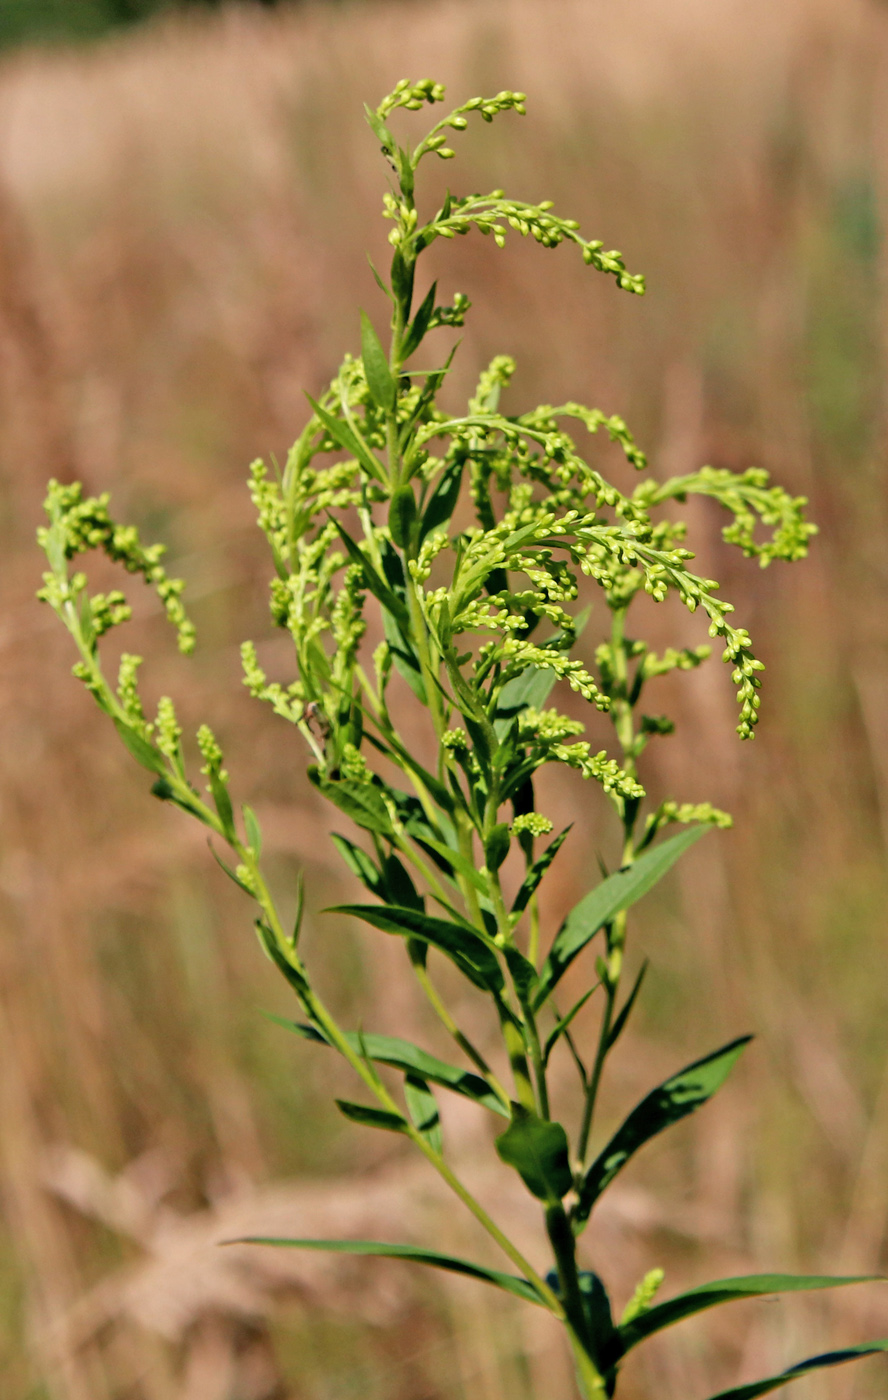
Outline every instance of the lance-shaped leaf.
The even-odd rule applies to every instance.
[[[497,705],[497,716],[494,723],[494,728],[499,738],[504,737],[514,717],[528,707],[539,709],[544,705],[557,679],[556,673],[548,668],[531,667],[505,684],[500,692]]]
[[[417,1075],[408,1074],[405,1080],[404,1087],[405,1102],[414,1125],[433,1149],[440,1154],[443,1147],[443,1137],[437,1101],[426,1080]]]
[[[515,1103],[511,1125],[495,1142],[497,1152],[502,1160],[517,1170],[528,1189],[534,1196],[551,1204],[556,1204],[571,1188],[572,1182],[567,1135],[561,1124],[543,1119]]]
[[[113,722],[124,744],[135,759],[144,767],[150,771],[161,776],[165,775],[166,767],[163,754],[158,750],[134,728],[113,715]]]
[[[394,619],[403,632],[409,633],[410,621],[405,603],[379,574],[355,542],[338,521],[333,521],[352,562],[361,569],[365,585]]]
[[[278,1247],[306,1249],[373,1257],[398,1259],[427,1265],[471,1277],[498,1287],[524,1300],[543,1306],[547,1306],[536,1288],[528,1281],[445,1253],[414,1246],[372,1241],[347,1241],[261,1237],[246,1237],[225,1241],[226,1244],[260,1244]]]
[[[352,429],[351,425],[331,414],[309,395],[306,395],[315,415],[317,416],[325,430],[341,448],[357,459],[367,472],[376,480],[386,484],[386,475],[382,465],[361,437]]]
[[[404,360],[408,359],[416,350],[424,338],[429,326],[435,307],[435,300],[438,282],[434,282],[417,311],[401,346],[401,355]]]
[[[392,539],[400,549],[409,550],[413,543],[415,528],[418,520],[415,496],[412,487],[408,484],[399,488],[391,498],[388,520]]]
[[[709,829],[705,827],[692,827],[645,852],[630,866],[606,878],[574,907],[559,930],[541,972],[541,986],[536,1005],[540,1006],[573,960],[603,926],[642,897],[661,879],[684,852]]]
[[[726,1302],[789,1292],[813,1291],[867,1282],[885,1281],[876,1276],[809,1276],[778,1274],[764,1274],[717,1280],[690,1290],[650,1308],[618,1328],[623,1345],[624,1353],[648,1337],[687,1318]]]
[[[408,1131],[408,1126],[406,1121],[401,1115],[352,1102],[347,1100],[335,1099],[336,1105],[342,1114],[350,1120],[360,1124],[398,1133],[404,1133]]]
[[[364,1032],[360,1037],[354,1033],[346,1033],[346,1040],[355,1051],[378,1063],[386,1064],[407,1074],[414,1074],[468,1098],[503,1117],[509,1117],[509,1111],[480,1075],[442,1061],[421,1048],[403,1039]],[[294,1022],[270,1013],[264,1013],[271,1021],[312,1041],[327,1045],[331,1044],[318,1030],[307,1024]]]
[[[419,532],[419,543],[435,528],[449,521],[453,513],[460,491],[464,467],[464,461],[457,461],[449,466],[440,476],[428,498],[423,514]]]
[[[393,833],[390,817],[383,800],[380,787],[371,782],[363,783],[348,779],[331,780],[322,775],[315,765],[308,768],[309,779],[325,797],[331,801],[358,825],[383,837],[390,837]]]
[[[525,877],[512,905],[512,913],[521,912],[527,905],[571,829],[572,824],[556,836],[539,858],[532,864]]]
[[[646,1142],[672,1124],[684,1118],[708,1101],[724,1082],[751,1037],[745,1036],[693,1063],[663,1083],[638,1104],[591,1166],[584,1179],[575,1213],[578,1223],[586,1220],[595,1201],[637,1150]]]
[[[814,1356],[780,1373],[759,1381],[720,1392],[708,1400],[756,1400],[812,1372],[888,1351],[888,1337],[875,1341]]]
[[[543,1062],[546,1066],[552,1051],[556,1043],[568,1030],[573,1020],[589,999],[598,989],[601,984],[597,982],[586,991],[566,1014],[560,1018],[547,1038],[543,1053]]]
[[[416,910],[393,906],[342,905],[328,911],[352,915],[383,931],[422,940],[445,954],[480,989],[498,993],[504,985],[503,973],[495,953],[469,923],[443,920],[423,914]]]
[[[374,328],[367,314],[361,310],[361,332],[362,356],[367,384],[374,399],[379,407],[390,412],[394,407],[397,390],[385,353]]]
[[[645,959],[638,973],[634,984],[625,1002],[615,1020],[607,1037],[606,1046],[607,1051],[611,1050],[616,1043],[625,1028],[642,986],[649,964],[647,959]]]

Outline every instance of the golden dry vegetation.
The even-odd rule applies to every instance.
[[[304,866],[310,892],[309,951],[335,1004],[355,1023],[429,1036],[396,948],[318,915],[340,890],[324,812],[304,782],[299,741],[242,693],[236,644],[249,635],[282,677],[289,661],[267,625],[264,554],[243,483],[251,457],[285,452],[314,393],[357,340],[356,305],[379,311],[364,252],[385,256],[379,205],[385,172],[360,111],[403,75],[434,75],[456,95],[515,86],[530,93],[530,113],[466,135],[453,181],[554,200],[650,278],[645,300],[624,297],[566,253],[468,240],[443,250],[441,278],[474,299],[455,394],[496,350],[519,359],[513,402],[581,398],[625,415],[659,471],[757,463],[809,498],[822,532],[808,563],[755,572],[722,545],[718,514],[693,507],[703,572],[720,576],[768,662],[763,721],[755,746],[735,741],[730,681],[716,662],[662,697],[682,722],[652,761],[651,787],[733,810],[736,830],[709,836],[635,919],[635,940],[654,960],[643,1013],[622,1051],[606,1109],[614,1115],[675,1065],[747,1029],[759,1039],[721,1098],[628,1171],[586,1249],[621,1303],[644,1268],[665,1263],[668,1287],[767,1268],[868,1272],[888,1267],[888,977],[886,973],[888,715],[884,217],[888,192],[888,6],[862,0],[546,0],[438,0],[221,14],[149,27],[94,49],[9,55],[0,67],[0,468],[3,472],[0,745],[0,1372],[4,1400],[565,1400],[572,1387],[557,1335],[477,1285],[418,1277],[406,1267],[218,1247],[224,1237],[255,1231],[436,1241],[481,1256],[485,1245],[402,1150],[341,1125],[328,1102],[337,1067],[260,1016],[291,1007],[250,934],[249,913],[184,817],[160,806],[70,674],[68,639],[32,600],[41,564],[32,540],[49,474],[111,490],[117,511],[169,543],[200,629],[196,659],[176,659],[153,606],[139,596],[126,647],[153,653],[148,688],[176,692],[190,721],[208,717],[225,741],[235,788],[258,807],[283,891]],[[626,1371],[625,1400],[692,1400],[837,1341],[888,1333],[888,1293],[878,1286],[814,1303],[748,1303],[670,1333]],[[550,899],[550,918],[579,896],[613,837],[599,794],[567,781],[549,794],[576,826]],[[501,1185],[471,1110],[445,1123],[480,1194],[530,1239],[536,1223]],[[883,1362],[800,1384],[805,1400],[873,1400],[886,1392]],[[693,619],[653,614],[660,635],[699,641]]]

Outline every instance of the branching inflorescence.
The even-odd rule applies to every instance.
[[[661,1272],[649,1273],[617,1322],[600,1275],[579,1266],[576,1243],[603,1191],[643,1143],[705,1102],[723,1082],[745,1045],[738,1039],[671,1076],[636,1107],[611,1139],[593,1149],[596,1101],[605,1065],[635,1005],[644,973],[625,994],[621,984],[628,910],[705,830],[731,821],[707,802],[647,804],[638,763],[650,738],[672,732],[671,720],[640,710],[650,681],[703,663],[709,646],[654,651],[626,631],[629,609],[641,594],[703,613],[738,689],[740,738],[751,738],[758,718],[761,663],[715,581],[694,573],[684,525],[665,514],[694,494],[712,498],[728,515],[724,539],[761,564],[803,558],[813,531],[803,505],[756,469],[740,473],[709,467],[660,483],[621,418],[571,402],[509,416],[498,405],[515,367],[506,355],[493,359],[462,416],[447,414],[438,401],[453,355],[432,371],[407,367],[433,330],[462,325],[469,299],[439,302],[436,284],[415,295],[416,261],[435,240],[480,231],[502,246],[513,232],[549,248],[574,243],[588,266],[613,276],[619,289],[641,295],[644,280],[546,202],[532,205],[493,193],[448,198],[429,219],[415,205],[415,177],[423,158],[454,156],[447,142],[473,119],[525,111],[520,92],[473,99],[446,115],[411,152],[396,143],[387,119],[443,100],[441,85],[400,82],[367,119],[396,178],[383,199],[393,253],[389,282],[373,271],[391,306],[388,350],[363,312],[360,356],[349,356],[312,410],[279,475],[257,461],[250,471],[253,502],[272,554],[271,616],[292,637],[296,666],[288,683],[267,679],[251,641],[242,647],[244,684],[302,735],[314,785],[359,831],[332,837],[348,868],[373,899],[341,910],[403,941],[419,986],[458,1048],[463,1065],[448,1063],[402,1039],[342,1030],[319,996],[299,947],[302,900],[293,930],[285,927],[262,870],[260,825],[249,806],[236,817],[221,748],[206,724],[197,735],[205,793],[189,777],[173,702],[164,697],[152,722],[143,713],[137,685],[139,658],[124,654],[116,688],[103,675],[98,641],[130,614],[122,593],[89,596],[85,575],[68,571],[74,557],[96,547],[155,586],[185,652],[194,645],[177,582],[166,578],[157,546],[144,549],[135,531],[110,520],[106,498],[84,499],[80,487],[50,484],[41,539],[50,565],[41,594],[68,627],[80,652],[76,669],[137,760],[155,776],[153,792],[201,820],[234,854],[228,873],[257,904],[259,939],[296,994],[304,1019],[292,1028],[346,1058],[371,1102],[337,1101],[347,1118],[409,1137],[498,1244],[515,1272],[503,1273],[410,1245],[302,1240],[275,1242],[408,1258],[480,1277],[554,1313],[569,1331],[583,1395],[611,1396],[626,1351],[659,1329],[723,1300],[847,1281],[770,1275],[723,1281],[655,1305]],[[621,829],[621,862],[545,938],[538,909],[538,888],[567,835],[536,807],[534,778],[549,763],[565,764],[601,787]],[[513,1244],[455,1174],[445,1153],[435,1094],[440,1089],[465,1095],[498,1118],[496,1150],[541,1204],[554,1267],[538,1268]],[[501,1062],[492,1063],[457,1024],[435,981],[439,957],[447,960],[486,998],[502,1041]],[[550,1115],[548,1078],[552,1057],[567,1050],[581,1079],[577,1118],[570,1132]],[[611,720],[617,752],[593,751],[581,723],[548,704],[560,682]],[[391,716],[390,699],[404,683],[428,716],[435,740],[433,758],[410,751]],[[610,622],[589,663],[577,655],[581,575],[597,583]],[[585,458],[600,432],[621,448],[638,484],[622,491]],[[562,1015],[554,999],[565,971],[597,939],[592,986]],[[876,1342],[725,1393],[720,1400],[762,1395],[814,1367],[888,1346]],[[587,1065],[571,1029],[594,992],[601,1007],[596,1050]],[[368,625],[382,638],[370,655]],[[685,829],[658,842],[670,822]]]

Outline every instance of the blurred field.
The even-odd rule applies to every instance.
[[[530,93],[530,114],[467,134],[448,176],[460,185],[552,198],[650,278],[647,298],[626,298],[568,254],[468,240],[442,251],[442,279],[474,299],[455,395],[496,350],[519,359],[512,403],[572,397],[624,414],[658,470],[757,463],[809,498],[822,532],[809,562],[760,574],[726,550],[717,513],[693,509],[702,571],[721,578],[768,665],[763,722],[754,746],[736,742],[730,681],[717,661],[663,700],[684,722],[653,758],[652,789],[732,809],[736,830],[708,838],[635,921],[635,947],[654,959],[643,1013],[622,1054],[609,1112],[694,1055],[749,1029],[759,1037],[742,1071],[717,1102],[634,1165],[586,1251],[622,1304],[641,1271],[663,1262],[669,1287],[769,1268],[864,1272],[888,1269],[888,878],[888,528],[885,465],[886,258],[882,232],[888,191],[888,6],[856,0],[630,0],[617,11],[600,0],[437,2],[220,14],[154,26],[92,50],[8,56],[0,66],[0,528],[3,543],[0,783],[0,1383],[4,1400],[564,1400],[573,1393],[557,1337],[474,1284],[441,1284],[397,1264],[361,1267],[217,1248],[215,1241],[248,1229],[437,1240],[481,1257],[485,1246],[400,1149],[345,1128],[329,1106],[331,1064],[260,1017],[290,1005],[250,934],[249,910],[215,868],[197,831],[158,804],[69,672],[67,639],[32,601],[41,565],[32,541],[47,476],[80,477],[169,547],[200,627],[197,658],[178,661],[153,608],[141,599],[125,645],[156,653],[145,688],[175,691],[190,722],[208,717],[224,740],[236,788],[258,808],[284,891],[305,866],[312,911],[332,902],[340,877],[291,732],[241,694],[237,642],[252,635],[270,669],[288,665],[266,622],[265,562],[243,482],[253,456],[283,453],[303,422],[303,389],[315,392],[357,340],[356,305],[379,311],[364,252],[384,258],[386,226],[377,218],[384,173],[361,113],[402,75],[441,77],[455,96],[514,86]],[[752,1303],[680,1328],[626,1371],[625,1400],[693,1400],[843,1339],[888,1334],[888,1296],[877,1287],[815,1304]],[[430,1036],[394,948],[312,915],[305,938],[333,1000],[352,1021]],[[550,912],[577,898],[611,836],[598,794],[569,781],[556,789],[563,812],[577,819]],[[529,1233],[520,1202],[498,1200],[482,1128],[459,1113],[447,1125],[484,1197]],[[800,1400],[873,1400],[887,1391],[879,1361],[798,1386]],[[692,621],[670,615],[671,638],[701,640]]]

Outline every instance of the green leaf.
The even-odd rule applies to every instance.
[[[888,1352],[888,1337],[879,1340],[811,1357],[783,1372],[760,1381],[723,1391],[711,1397],[710,1400],[755,1400],[813,1371],[827,1368],[876,1354]]]
[[[226,835],[232,839],[235,835],[234,815],[230,797],[226,783],[217,771],[211,770],[208,776],[208,780],[211,792],[221,824]]]
[[[438,479],[429,497],[423,513],[419,535],[420,544],[436,527],[449,521],[454,511],[461,487],[464,465],[461,460],[450,465]]]
[[[401,353],[404,360],[408,359],[420,345],[426,334],[435,308],[435,302],[437,287],[437,281],[432,286],[418,309],[401,346]]]
[[[369,317],[361,310],[361,332],[362,356],[367,384],[374,399],[380,408],[389,413],[393,410],[397,395],[397,387],[389,366],[385,353]]]
[[[557,935],[541,972],[541,989],[536,1006],[542,1004],[573,960],[603,926],[611,921],[615,915],[635,903],[659,881],[686,850],[704,835],[709,827],[691,827],[646,851],[630,866],[608,877],[581,900],[568,915]]]
[[[878,1276],[804,1276],[780,1274],[765,1274],[717,1280],[690,1290],[650,1308],[618,1329],[625,1352],[655,1333],[712,1307],[731,1301],[789,1292],[821,1290],[866,1282],[885,1281]]]
[[[345,837],[338,833],[330,833],[334,844],[349,868],[371,893],[382,898],[381,874],[374,862],[363,850]]]
[[[407,1122],[401,1115],[358,1104],[347,1100],[335,1099],[336,1106],[346,1118],[362,1125],[369,1126],[388,1131],[403,1133],[407,1131]]]
[[[370,1059],[410,1074],[416,1074],[425,1079],[466,1097],[501,1116],[508,1117],[508,1111],[481,1076],[440,1060],[428,1052],[406,1040],[370,1033],[362,1033],[360,1040],[355,1033],[346,1033],[347,1042],[359,1053],[365,1052]],[[275,1023],[308,1039],[330,1045],[314,1027],[285,1019],[270,1013],[264,1013]]]
[[[207,844],[213,857],[217,863],[230,879],[242,890],[252,898],[256,898],[254,892],[240,879],[235,870],[226,863],[218,854],[215,850],[210,839],[208,837]]]
[[[572,824],[557,835],[543,853],[531,866],[526,875],[513,903],[511,913],[517,913],[524,910],[571,829]]]
[[[242,809],[249,845],[257,859],[261,856],[262,842],[261,830],[254,812],[252,808],[245,804]]]
[[[547,1064],[553,1048],[557,1042],[569,1027],[575,1017],[601,984],[597,982],[583,994],[571,1009],[564,1017],[560,1018],[548,1037],[543,1052],[543,1063]]]
[[[390,817],[383,801],[380,788],[372,783],[360,783],[349,779],[330,780],[321,775],[315,764],[308,768],[309,779],[319,791],[359,826],[386,838],[393,835]]]
[[[144,767],[150,771],[163,777],[167,773],[163,755],[147,740],[133,728],[114,716],[113,721],[119,735],[125,745],[134,758]]]
[[[364,104],[367,122],[371,127],[386,154],[390,154],[394,148],[394,139],[389,129],[377,114],[368,104]]]
[[[443,1148],[443,1138],[437,1102],[426,1081],[420,1076],[408,1074],[404,1084],[405,1099],[410,1116],[415,1126],[433,1149],[440,1154]]]
[[[399,1259],[424,1264],[471,1277],[498,1287],[522,1299],[546,1307],[535,1287],[525,1280],[440,1252],[410,1245],[402,1245],[371,1241],[343,1241],[254,1237],[224,1241],[228,1244],[263,1244],[278,1247],[310,1249],[364,1256]]]
[[[368,253],[367,258],[372,273],[376,282],[380,289],[390,301],[393,301],[392,293],[381,277]]]
[[[511,843],[510,829],[508,823],[498,823],[492,830],[485,844],[485,861],[489,871],[494,872],[499,869],[509,854]]]
[[[557,679],[555,672],[548,668],[534,667],[529,668],[505,684],[499,694],[497,705],[497,715],[494,726],[498,738],[504,737],[513,718],[526,708],[539,709],[543,707]]]
[[[571,1189],[572,1181],[567,1136],[562,1124],[543,1119],[515,1103],[511,1125],[494,1143],[501,1159],[517,1170],[528,1189],[534,1196],[551,1204],[556,1204]]]
[[[613,1024],[607,1039],[606,1050],[610,1051],[616,1043],[625,1027],[643,983],[649,963],[646,958],[640,969],[630,993]]]
[[[417,517],[416,503],[413,488],[409,485],[404,485],[395,492],[391,499],[388,518],[389,527],[393,541],[401,549],[407,551],[412,547]]]
[[[415,259],[407,261],[398,247],[393,254],[390,272],[392,289],[397,299],[401,302],[404,309],[403,313],[405,317],[409,316],[410,306],[412,298],[415,269]]]
[[[409,635],[410,624],[409,615],[405,603],[379,574],[338,520],[334,522],[338,533],[352,561],[361,568],[366,587],[392,616],[405,635]]]
[[[418,938],[439,950],[454,962],[473,984],[484,990],[499,992],[504,984],[503,974],[495,953],[489,948],[477,931],[467,923],[447,921],[423,914],[414,909],[390,906],[342,905],[327,911],[352,915],[385,932]]]
[[[348,423],[333,416],[310,396],[306,395],[313,411],[326,431],[341,448],[357,459],[367,472],[377,481],[386,484],[386,474],[382,465],[369,448]]]
[[[579,1221],[586,1221],[595,1201],[639,1148],[670,1125],[679,1121],[707,1102],[722,1085],[751,1037],[745,1036],[694,1062],[663,1083],[638,1104],[588,1170],[581,1189],[575,1217]]]
[[[417,655],[411,643],[405,642],[402,627],[391,613],[383,607],[383,624],[385,636],[396,670],[408,684],[423,705],[428,705],[425,685]]]
[[[536,988],[538,979],[535,967],[520,951],[516,946],[507,944],[503,949],[503,953],[514,982],[517,995],[523,1008],[528,1006],[533,993]]]

